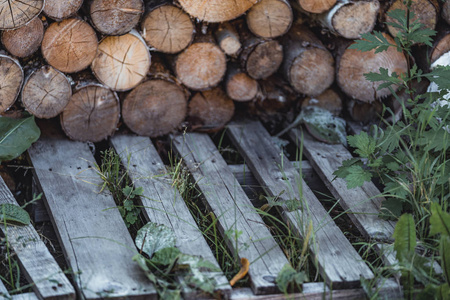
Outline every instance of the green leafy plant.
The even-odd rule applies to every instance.
[[[184,254],[177,248],[175,247],[176,239],[175,235],[171,229],[161,224],[148,223],[138,231],[136,239],[136,245],[140,250],[140,254],[135,255],[133,258],[145,273],[148,279],[154,284],[161,299],[181,299],[181,291],[183,287],[187,287],[197,289],[207,293],[212,294],[216,288],[216,282],[210,273],[221,271],[215,265],[208,261],[196,256]],[[145,253],[147,257],[142,254]]]
[[[14,159],[20,155],[30,147],[40,136],[40,131],[35,122],[34,116],[30,116],[22,119],[14,119],[6,117],[0,117],[0,162]]]
[[[7,222],[9,224],[13,223],[16,224],[26,225],[30,224],[30,217],[27,211],[20,207],[20,206],[12,204],[4,203],[5,204],[0,204],[0,220]]]
[[[390,123],[385,120],[378,125],[373,125],[369,134],[364,132],[347,138],[349,145],[354,148],[357,157],[344,161],[343,165],[333,174],[346,180],[348,188],[357,187],[374,178],[378,178],[384,186],[383,195],[386,199],[380,214],[384,217],[397,219],[404,212],[412,213],[420,239],[427,238],[431,203],[438,203],[444,211],[448,210],[450,194],[450,134],[446,125],[450,120],[449,104],[441,101],[450,89],[450,68],[438,66],[426,74],[415,65],[411,65],[412,44],[421,43],[431,46],[432,37],[436,32],[425,28],[417,21],[413,21],[415,16],[410,9],[411,1],[406,1],[408,10],[394,10],[389,14],[395,21],[389,24],[399,29],[394,44],[389,43],[380,32],[362,35],[363,39],[356,41],[350,48],[366,51],[380,52],[392,47],[404,53],[407,59],[408,66],[406,74],[389,73],[386,69],[380,68],[379,73],[371,73],[365,74],[367,81],[383,81],[378,89],[388,88],[400,103],[403,117],[397,121],[393,112],[386,108],[386,112],[394,117],[394,122]],[[438,85],[439,90],[418,95],[413,83],[428,80]],[[404,91],[409,97],[405,102],[401,100],[395,89]]]

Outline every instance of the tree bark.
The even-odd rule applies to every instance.
[[[302,10],[306,11],[307,12],[316,14],[323,13],[329,10],[334,6],[337,1],[338,0],[296,0],[300,6]]]
[[[72,95],[71,86],[66,76],[57,70],[50,66],[46,65],[32,72],[31,74],[26,80],[22,90],[21,97],[22,103],[27,110],[29,112],[39,118],[44,118],[46,119],[55,117],[62,112],[68,103]]]
[[[14,103],[19,95],[20,89],[22,85],[24,76],[23,70],[18,61],[6,55],[0,53],[0,112],[4,112],[10,108]]]
[[[175,75],[181,82],[189,88],[195,90],[205,90],[210,89],[218,85],[224,77],[226,70],[226,56],[220,48],[209,35],[203,36],[197,38],[194,43],[189,46],[181,53],[177,57],[175,61]]]
[[[309,106],[316,106],[330,111],[333,115],[337,116],[341,113],[343,106],[342,100],[338,93],[337,93],[332,89],[328,89],[319,95],[314,97],[308,97],[303,100],[302,104],[302,108]]]
[[[238,65],[234,63],[228,64],[227,73],[224,82],[225,90],[228,96],[233,100],[242,102],[249,101],[255,98],[259,90],[259,86],[257,81],[246,74]]]
[[[161,136],[169,133],[179,128],[186,116],[187,112],[187,107],[188,93],[181,85],[176,82],[157,55],[153,57],[152,65],[149,73],[150,79],[140,84],[127,95],[122,106],[122,112],[124,123],[134,132],[138,134],[153,137]]]
[[[435,0],[412,0],[411,9],[415,16],[411,21],[419,20],[417,21],[425,25],[425,28],[431,29],[435,28],[438,20],[439,14],[439,3]],[[387,11],[388,13],[396,9],[401,9],[406,11],[407,7],[403,2],[403,0],[395,0]],[[395,37],[399,31],[399,29],[391,25],[387,25],[390,34]],[[386,22],[398,23],[396,21],[387,15],[386,18]]]
[[[283,39],[283,43],[285,56],[281,70],[282,74],[295,90],[300,93],[312,96],[319,95],[329,87],[334,82],[335,63],[331,54],[316,36],[304,26],[296,24]]]
[[[219,130],[224,127],[227,122],[230,121],[234,113],[234,103],[226,94],[221,87],[217,87],[211,90],[196,93],[189,102],[188,115],[193,129],[197,131],[208,132],[214,132]]]
[[[232,56],[237,56],[241,48],[242,44],[241,44],[239,35],[233,25],[227,22],[220,25],[219,26],[215,33],[216,40],[219,46],[227,55]]]
[[[287,0],[262,0],[253,6],[246,15],[246,21],[251,32],[257,36],[264,38],[275,38],[285,34],[291,26],[293,21],[293,14],[291,6]]]
[[[344,0],[340,0],[331,10],[319,16],[318,18],[321,24],[335,34],[348,39],[359,39],[361,35],[372,31],[377,21],[378,14],[380,9],[380,4],[378,0],[360,1]]]
[[[68,104],[60,116],[61,126],[68,137],[74,140],[86,142],[86,141],[97,142],[107,138],[115,132],[119,121],[120,109],[119,100],[115,92],[102,85],[97,84],[93,85],[88,85],[80,89],[73,94]]]
[[[387,51],[380,52],[375,54],[375,50],[364,52],[348,48],[344,51],[337,64],[337,82],[342,91],[352,98],[360,100],[369,103],[381,98],[392,95],[388,88],[377,90],[382,82],[370,82],[365,78],[364,74],[372,72],[379,73],[379,69],[383,68],[388,70],[389,74],[393,73],[400,74],[407,72],[407,62],[405,56],[392,47],[389,47]],[[395,41],[388,35],[384,33],[384,36],[392,45]],[[395,90],[399,87],[392,86]]]
[[[246,70],[249,76],[255,79],[266,79],[278,70],[283,60],[283,47],[277,40],[267,40],[251,36],[244,39],[243,49],[240,55],[240,60],[242,68]]]
[[[57,0],[45,0],[45,4],[43,10],[46,16],[57,21],[61,21],[62,20],[70,17],[74,15],[80,8],[83,3],[83,0],[63,0],[65,1]]]
[[[144,40],[135,30],[129,33],[121,36],[108,36],[99,43],[97,54],[92,63],[91,68],[94,74],[99,81],[115,91],[127,91],[137,86],[140,82],[144,80],[151,64],[151,57]]]
[[[89,7],[89,11],[92,22],[95,28],[102,33],[108,35],[121,35],[129,32],[138,24],[142,14],[144,13],[144,4],[142,0],[92,0]]]
[[[182,6],[185,11],[195,18],[199,19],[199,20],[213,23],[220,22],[228,21],[236,18],[243,14],[257,2],[257,0],[211,0],[207,1],[201,0],[179,0],[180,5]]]
[[[96,34],[92,27],[87,23],[81,20],[75,18],[71,18],[58,22],[52,23],[45,31],[41,49],[43,56],[48,63],[55,68],[63,72],[72,73],[80,71],[88,67],[91,63],[96,55],[98,43]]]
[[[13,55],[22,58],[29,56],[38,50],[41,45],[43,39],[44,33],[44,27],[42,22],[40,18],[34,18],[31,22],[17,29],[8,30],[2,31],[1,39],[2,43],[6,49],[8,51]]]
[[[192,41],[195,33],[194,26],[189,16],[177,7],[169,4],[158,5],[158,6],[149,8],[141,24],[143,34],[142,35],[148,46],[149,46],[160,52],[173,54],[181,51],[187,47]]]
[[[11,29],[15,29],[25,25],[29,22],[34,18],[37,17],[42,10],[44,5],[44,0],[32,0],[12,1],[0,1],[0,30]]]

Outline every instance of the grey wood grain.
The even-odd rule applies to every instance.
[[[136,263],[131,260],[137,251],[111,195],[105,191],[100,193],[101,179],[93,168],[95,160],[87,144],[68,140],[57,136],[45,134],[28,151],[37,181],[45,196],[45,203],[64,252],[67,261],[73,272],[80,298],[91,299],[100,299],[105,297],[135,299],[157,299],[156,292]]]
[[[9,298],[10,296],[7,289],[1,280],[0,281],[0,299],[5,298]],[[3,182],[3,181],[0,176],[0,181]]]
[[[111,140],[112,145],[120,156],[122,163],[127,169],[135,187],[143,187],[143,195],[141,199],[145,215],[148,221],[164,225],[170,228],[172,228],[177,238],[177,246],[182,253],[200,256],[214,264],[219,270],[220,267],[216,259],[198,227],[187,206],[177,190],[154,146],[149,138],[129,135],[115,135]],[[213,273],[209,271],[208,275],[215,278],[218,286],[218,290],[227,296],[231,293],[231,288],[227,279],[222,272]],[[195,294],[189,297],[196,298]]]
[[[21,294],[15,295],[10,298],[12,300],[36,300],[40,299],[35,295],[37,294],[31,293],[25,293]]]
[[[270,196],[285,200],[299,199],[300,210],[288,211],[285,206],[281,212],[286,222],[290,223],[300,236],[305,237],[308,226],[311,221],[315,238],[309,248],[318,265],[320,273],[333,288],[347,288],[360,285],[360,277],[368,279],[373,278],[374,275],[331,218],[317,198],[301,177],[300,173],[273,142],[271,137],[260,122],[252,121],[228,124],[227,132],[250,168],[254,175]]]
[[[313,167],[325,183],[335,198],[339,200],[339,204],[347,211],[350,218],[364,236],[371,239],[387,241],[391,240],[395,225],[393,222],[384,220],[378,217],[379,210],[383,199],[380,192],[372,182],[366,182],[361,188],[348,189],[344,179],[334,178],[333,172],[341,166],[343,161],[353,157],[342,144],[334,145],[326,144],[315,140],[306,133],[304,133],[303,144],[304,153]],[[289,133],[290,139],[297,143],[300,139],[301,133],[299,129],[292,129]]]
[[[45,245],[41,240],[39,235],[31,224],[24,226],[5,225],[0,221],[0,228],[10,245],[16,255],[23,272],[29,282],[34,284],[32,288],[37,295],[42,299],[75,299],[75,290]],[[9,204],[18,205],[12,194],[0,176],[0,204]]]
[[[252,289],[255,294],[279,292],[274,281],[279,272],[287,262],[285,255],[275,241],[231,171],[208,135],[204,134],[191,133],[180,136],[172,137],[173,146],[187,166],[204,197],[205,203],[218,219],[219,223],[219,229],[236,257],[246,257],[251,263],[249,271]]]

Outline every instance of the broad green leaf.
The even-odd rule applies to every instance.
[[[308,106],[302,109],[300,116],[307,129],[309,133],[317,139],[324,142],[332,144],[342,143],[342,144],[346,145],[346,124],[344,120],[338,117],[333,116],[328,110],[318,107],[312,106]]]
[[[172,264],[177,258],[181,253],[179,249],[175,247],[166,247],[155,252],[154,255],[151,260],[154,263],[160,265],[164,265],[166,266]]]
[[[362,186],[366,181],[370,181],[372,177],[372,174],[368,171],[364,170],[360,165],[353,165],[348,168],[348,174],[345,178],[345,179],[347,183],[347,188],[350,189]]]
[[[416,242],[415,225],[412,215],[408,214],[403,214],[400,218],[395,227],[394,234],[393,236],[395,240],[394,245],[394,249],[396,252],[396,257],[399,262],[403,262],[409,255],[410,253],[414,253],[415,251]]]
[[[399,218],[402,212],[403,206],[403,204],[401,200],[396,198],[388,198],[382,202],[382,205],[380,211],[380,217],[386,219],[393,219],[395,220]]]
[[[298,273],[295,269],[294,270],[290,264],[285,264],[284,266],[277,276],[276,281],[276,283],[281,292],[282,292],[286,294],[289,292],[288,289],[290,285],[299,285],[305,282],[308,282],[308,278],[306,273],[301,271],[299,272]]]
[[[5,117],[0,117],[0,162],[14,159],[20,155],[25,151],[36,141],[37,141],[40,135],[40,130],[35,123],[34,116],[22,119],[13,119]]]
[[[187,284],[195,287],[200,289],[205,292],[212,294],[216,288],[217,284],[216,280],[212,276],[211,278],[211,273],[202,271],[215,271],[217,272],[221,270],[216,266],[210,262],[200,257],[186,254],[181,254],[179,257],[178,263],[181,268],[185,267],[189,268],[189,271],[184,278]]]
[[[26,210],[25,210],[19,206],[11,204],[0,204],[0,218],[2,222],[5,221],[8,223],[10,222],[19,223],[25,225],[31,224],[30,223],[30,219],[29,215]]]
[[[437,203],[432,203],[431,206],[430,229],[430,236],[432,236],[440,233],[441,235],[445,236],[450,237],[450,214],[442,211],[442,210],[441,206]]]
[[[450,90],[450,66],[442,66],[438,65],[429,73],[424,75],[426,78],[435,83],[439,86],[439,89],[446,90]]]
[[[169,247],[174,247],[176,243],[176,237],[173,230],[161,224],[157,224],[149,222],[140,229],[137,234],[135,241],[137,248],[140,249],[150,257],[152,257],[155,252],[161,249]]]
[[[441,262],[441,266],[444,272],[447,282],[448,285],[450,285],[450,236],[446,236],[442,235],[440,241],[440,248]]]
[[[438,300],[446,300],[450,299],[450,284],[448,283],[440,285],[437,289],[436,298]],[[428,300],[431,298],[427,299]]]

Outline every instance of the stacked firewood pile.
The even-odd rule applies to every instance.
[[[404,55],[393,48],[386,52],[361,52],[347,48],[352,41],[375,29],[383,31],[387,40],[392,41],[397,29],[394,25],[383,26],[385,21],[392,22],[386,15],[387,11],[404,7],[403,1],[357,0],[146,0],[9,0],[0,2],[0,23],[1,37],[0,60],[0,113],[5,114],[11,106],[22,107],[38,118],[53,118],[59,116],[62,127],[70,138],[83,141],[99,141],[113,134],[117,128],[121,118],[127,127],[138,134],[154,137],[166,134],[179,128],[187,119],[194,129],[209,131],[223,127],[232,117],[237,103],[248,102],[248,107],[262,107],[270,101],[277,102],[281,108],[289,99],[302,100],[304,105],[320,105],[338,115],[345,105],[352,117],[360,122],[381,110],[381,102],[392,96],[389,89],[377,90],[378,85],[365,80],[363,73],[376,72],[382,67],[398,74],[405,73],[410,63]],[[433,48],[419,51],[424,69],[450,51],[450,37],[442,20],[450,22],[450,3],[431,0],[414,0],[412,8],[419,19],[430,29],[442,28]]]

